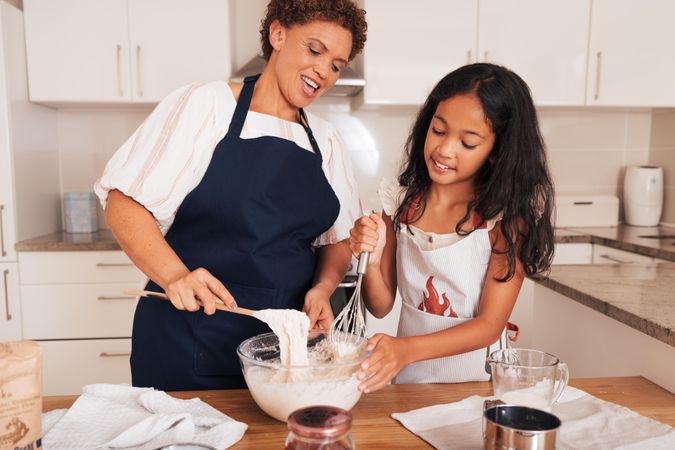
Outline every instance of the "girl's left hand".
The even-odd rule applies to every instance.
[[[378,390],[385,386],[397,375],[399,371],[409,363],[409,357],[404,340],[387,335],[378,333],[369,340],[366,348],[367,352],[372,350],[372,354],[361,364],[361,368],[357,374],[357,378],[362,381],[358,388],[366,393]]]
[[[310,320],[310,329],[317,328],[325,330],[329,330],[330,326],[334,319],[333,313],[330,303],[330,293],[325,289],[317,285],[309,290],[306,295],[304,303],[303,310],[308,316]]]

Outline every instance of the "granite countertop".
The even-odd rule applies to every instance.
[[[15,244],[15,250],[19,252],[69,251],[110,251],[121,250],[121,248],[110,230],[100,230],[94,233],[73,233],[59,232],[21,241]]]

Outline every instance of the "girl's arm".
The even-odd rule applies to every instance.
[[[427,335],[394,338],[380,334],[374,336],[369,342],[368,349],[373,350],[373,354],[362,364],[362,368],[357,375],[363,382],[360,386],[361,390],[368,392],[379,389],[385,385],[405,366],[415,362],[460,354],[486,347],[496,341],[505,327],[519,293],[525,274],[521,261],[517,257],[515,275],[508,281],[499,283],[496,279],[504,276],[508,269],[506,254],[492,252],[481,296],[478,315],[473,319],[454,327]],[[505,248],[504,237],[496,226],[491,234],[494,238],[493,250],[501,253]]]
[[[350,232],[350,246],[353,252],[358,255],[363,252],[371,253],[367,270],[362,283],[362,295],[367,308],[376,318],[382,318],[391,311],[394,303],[397,285],[395,256],[396,252],[396,238],[393,223],[390,217],[385,214],[374,213],[369,216],[365,216],[357,220],[354,227]]]
[[[337,243],[323,246],[317,249],[318,259],[315,275],[314,286],[306,293],[303,311],[310,317],[310,328],[316,327],[328,330],[333,320],[333,315],[330,303],[330,297],[347,272],[352,257],[348,242],[346,239]]]
[[[214,314],[216,302],[223,303],[231,307],[236,307],[236,303],[223,284],[204,269],[198,269],[192,272],[184,264],[165,239],[151,213],[142,205],[118,190],[110,190],[105,212],[107,223],[123,250],[138,268],[164,290],[177,309],[195,311],[199,309],[197,298],[202,303],[207,314]]]

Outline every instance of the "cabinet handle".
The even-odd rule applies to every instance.
[[[130,353],[115,353],[101,352],[99,356],[104,358],[111,357],[125,357],[130,356]]]
[[[472,52],[473,51],[469,50],[467,52],[467,64],[471,64],[472,62]]]
[[[126,267],[133,266],[133,263],[98,263],[97,262],[96,267]]]
[[[621,264],[629,264],[632,262],[623,260],[610,256],[606,254],[601,254],[600,257],[608,260],[614,262]]]
[[[135,300],[136,298],[137,297],[121,296],[99,296],[98,295],[97,300],[101,301],[114,300]]]
[[[600,91],[600,81],[601,71],[602,53],[599,51],[596,56],[597,61],[596,74],[596,78],[595,91],[594,100],[598,100]]]
[[[143,96],[142,82],[141,77],[141,47],[142,46],[138,45],[136,46],[137,72],[138,90],[139,98]]]
[[[0,205],[0,256],[5,257],[3,256],[7,256],[7,252],[5,251],[4,242],[4,230],[3,217],[4,205]]]
[[[118,44],[116,47],[116,60],[117,68],[118,88],[118,92],[119,96],[124,96],[124,93],[122,85],[121,66],[121,45]]]
[[[9,270],[6,269],[3,271],[4,287],[5,304],[6,310],[6,320],[9,321],[13,318],[10,312],[9,300],[8,283],[8,278]]]

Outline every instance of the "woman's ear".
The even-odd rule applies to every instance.
[[[274,50],[279,51],[283,45],[286,35],[286,30],[284,26],[278,20],[274,20],[270,25],[269,30],[269,38],[271,46]]]

